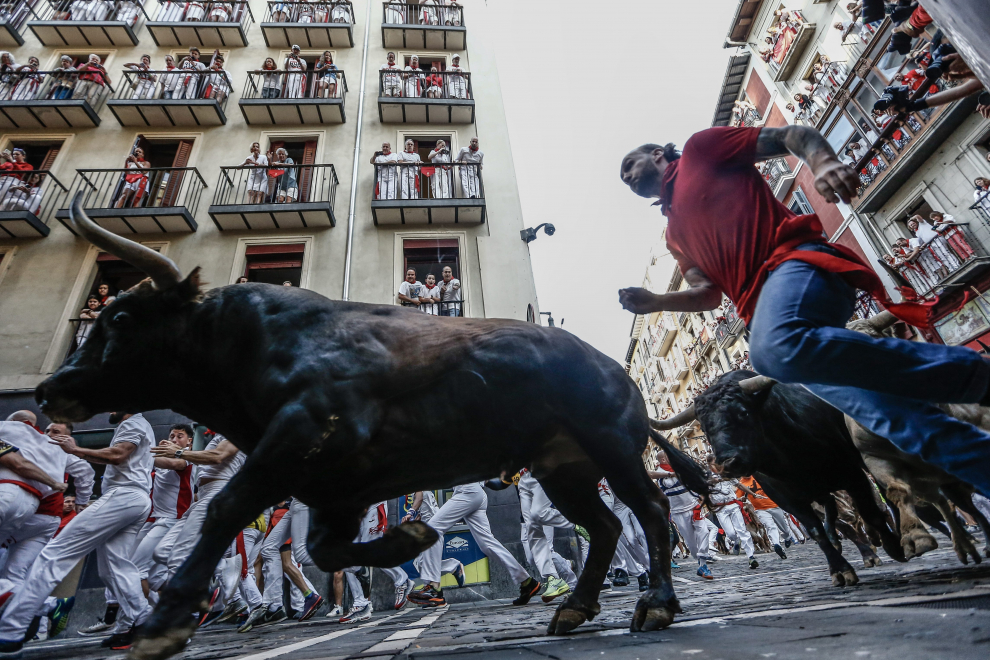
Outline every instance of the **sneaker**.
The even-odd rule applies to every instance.
[[[135,634],[135,627],[131,627],[127,631],[115,633],[101,642],[101,647],[113,650],[126,650],[130,648],[133,642]]]
[[[325,600],[315,591],[305,598],[303,609],[299,617],[299,621],[305,621],[312,617],[319,609]]]
[[[606,582],[601,585],[600,590],[600,591],[604,591],[611,590],[612,586],[610,582]]]
[[[714,579],[713,575],[707,565],[700,565],[697,571],[697,575],[702,578],[710,580]]]
[[[759,567],[759,564],[755,557],[750,557],[749,560],[749,565],[750,569],[755,569]]]
[[[283,607],[279,606],[275,611],[265,608],[258,608],[260,609],[264,609],[264,613],[260,621],[254,624],[255,628],[278,623],[287,619],[287,616]]]
[[[671,563],[671,569],[678,569],[681,567],[672,560]]]
[[[785,542],[784,546],[785,548],[789,548],[792,544],[792,543],[791,539],[786,539]]]
[[[0,640],[0,658],[11,659],[21,658],[22,654],[23,642],[19,641],[14,641]]]
[[[740,551],[740,543],[737,541],[733,546],[732,550],[732,554],[735,555],[739,555]]]
[[[239,616],[248,610],[248,604],[244,601],[239,599],[237,601],[230,603],[225,607],[220,616],[216,619],[216,623],[222,623]]]
[[[456,581],[457,581],[458,587],[463,587],[465,583],[465,572],[463,564],[459,563],[458,567],[452,574]]]
[[[649,589],[649,573],[645,572],[637,576],[639,591],[644,592]]]
[[[628,573],[623,569],[615,569],[614,574],[612,581],[613,586],[618,587],[622,587],[630,585],[630,579]]]
[[[248,632],[262,621],[268,610],[263,606],[259,606],[248,614],[246,619],[241,624],[238,628],[237,632],[240,633]]]
[[[442,590],[437,590],[427,583],[409,593],[406,599],[415,605],[422,605],[441,606],[446,604]]]
[[[560,578],[555,576],[549,576],[546,581],[546,588],[541,598],[544,603],[549,603],[559,596],[569,593],[571,590],[568,584]]]
[[[369,603],[362,608],[353,611],[339,619],[339,623],[344,624],[367,620],[371,619],[373,610],[371,604]]]
[[[587,530],[583,527],[579,525],[575,525],[574,530],[577,535],[586,541],[590,543],[591,539],[590,540],[590,535]]]
[[[327,618],[334,618],[338,619],[344,615],[343,608],[339,605],[335,604],[332,608],[326,615]]]
[[[781,559],[786,559],[787,557],[783,549],[779,544],[775,544],[773,547],[774,551],[778,554]]]
[[[82,636],[98,635],[110,629],[115,625],[120,606],[116,604],[108,604],[103,618],[98,619],[97,623],[91,626],[78,630],[77,633]]]
[[[209,612],[204,616],[199,616],[199,628],[205,628],[210,626],[215,623],[217,623],[224,612],[224,610],[221,609],[217,610],[213,610]]]
[[[221,593],[221,588],[217,583],[211,586],[207,607],[201,612],[198,625],[203,626],[207,623],[214,621],[219,615],[214,616],[213,609],[220,597]]]
[[[706,556],[706,560],[709,562],[717,562],[721,560],[716,556],[716,554],[715,553],[710,553]]]
[[[407,603],[407,596],[416,584],[411,580],[407,580],[405,583],[395,588],[395,595],[394,610],[401,610]]]
[[[513,605],[519,606],[527,604],[533,595],[537,594],[542,586],[541,582],[529,576],[520,586],[520,594],[518,598],[513,601]]]
[[[50,622],[48,633],[49,638],[56,636],[63,632],[68,624],[69,618],[69,614],[73,607],[75,600],[73,596],[68,598],[58,598],[54,607],[48,615]]]

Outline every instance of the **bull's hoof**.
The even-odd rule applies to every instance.
[[[547,635],[564,635],[583,623],[594,619],[600,611],[599,603],[583,604],[572,593],[557,608],[547,630]]]
[[[978,564],[982,562],[982,557],[970,539],[960,535],[956,535],[963,537],[958,539],[953,538],[953,547],[956,554],[960,561],[964,564],[968,564],[968,559],[971,557],[974,563]]]
[[[630,626],[630,632],[645,632],[659,630],[667,627],[673,622],[675,614],[682,612],[679,602],[671,589],[665,597],[663,589],[650,589],[643,593],[637,603]]]
[[[919,528],[915,528],[902,535],[900,545],[902,549],[905,559],[910,559],[921,555],[925,553],[938,548],[938,542],[931,534]]]
[[[189,626],[171,628],[158,635],[145,637],[141,636],[135,641],[130,650],[128,656],[129,660],[163,660],[181,652],[185,647],[195,631],[192,618],[191,616]]]
[[[850,566],[842,570],[831,573],[831,575],[833,586],[841,587],[842,586],[852,586],[858,584],[859,580],[855,570]]]
[[[882,565],[882,561],[874,552],[869,554],[864,554],[863,559],[864,567],[867,568],[877,567]]]

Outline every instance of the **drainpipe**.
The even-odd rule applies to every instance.
[[[352,258],[356,199],[360,158],[360,151],[365,100],[367,63],[369,46],[371,7],[373,0],[366,0],[367,6],[361,73],[361,78],[357,119],[357,127],[355,140],[347,225],[347,239],[346,244],[342,300],[348,301]]]

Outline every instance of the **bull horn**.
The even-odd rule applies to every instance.
[[[663,420],[650,420],[651,425],[655,430],[662,431],[671,430],[685,425],[697,419],[694,403],[685,410],[673,416]]]
[[[762,375],[758,375],[753,377],[744,379],[738,382],[739,387],[747,394],[754,395],[763,391],[773,386],[777,381],[771,378]]]
[[[181,272],[172,260],[145,246],[112,233],[93,222],[81,208],[82,191],[78,191],[71,202],[69,215],[70,223],[75,232],[97,247],[119,258],[142,271],[150,277],[160,291],[176,285],[182,280]]]
[[[869,318],[867,322],[875,330],[882,331],[888,328],[899,320],[889,311],[885,310]]]

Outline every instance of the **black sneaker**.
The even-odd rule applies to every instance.
[[[521,606],[527,604],[532,597],[537,594],[542,586],[541,582],[529,576],[520,586],[520,594],[518,598],[513,601],[513,605]]]
[[[773,547],[774,551],[778,554],[781,559],[786,559],[787,557],[785,553],[783,548],[778,544],[775,544]]]
[[[103,618],[98,619],[97,623],[91,626],[78,630],[77,634],[84,636],[100,635],[111,629],[114,625],[119,611],[119,605],[115,604],[108,604]]]
[[[259,622],[255,623],[253,627],[256,628],[281,622],[287,619],[287,615],[282,607],[279,607],[274,611],[266,609],[265,614]]]
[[[116,633],[105,639],[101,643],[101,647],[113,650],[126,650],[130,648],[133,642],[136,628],[132,627],[124,632]]]
[[[785,548],[789,548],[792,544],[792,542],[790,539],[786,539],[784,544]]]
[[[600,591],[604,591],[611,590],[612,586],[610,582],[605,582],[600,586]]]
[[[11,659],[20,658],[22,654],[23,642],[19,641],[10,641],[0,640],[0,658]]]
[[[755,557],[750,557],[749,560],[749,565],[750,569],[755,569],[759,567],[759,564]]]
[[[649,576],[648,572],[645,572],[637,576],[638,582],[639,592],[646,592],[649,588]]]
[[[612,581],[612,585],[615,587],[622,587],[630,585],[630,579],[628,573],[623,569],[615,569],[614,574]]]

